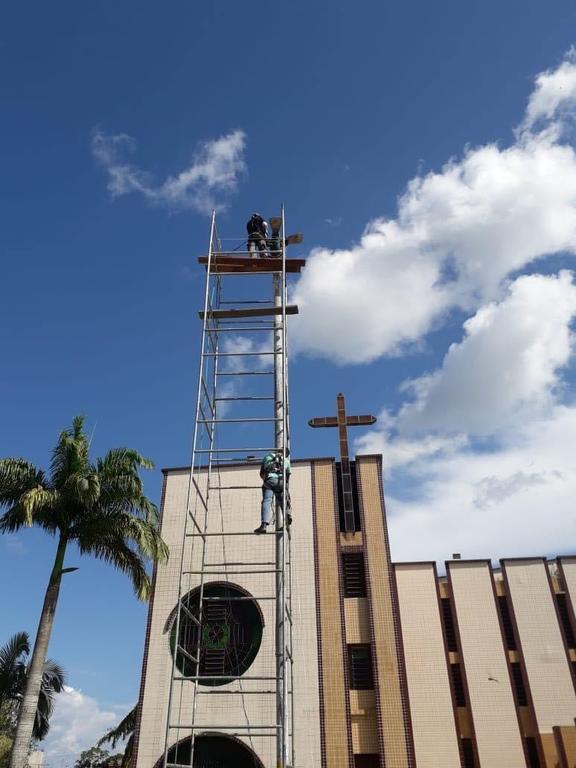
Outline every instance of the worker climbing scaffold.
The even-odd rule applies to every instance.
[[[178,603],[172,636],[174,647],[162,768],[197,768],[204,764],[206,745],[214,733],[236,738],[254,751],[264,765],[295,768],[293,717],[294,707],[291,584],[291,510],[289,498],[290,456],[288,393],[287,317],[298,312],[296,305],[287,305],[287,274],[298,274],[305,265],[304,259],[286,258],[286,246],[303,241],[300,234],[286,237],[283,209],[280,216],[270,217],[271,235],[262,216],[254,213],[247,225],[246,251],[224,246],[216,231],[216,216],[212,217],[209,253],[198,260],[206,269],[200,364],[192,456],[186,506],[186,523],[181,551]],[[275,605],[273,650],[274,668],[270,673],[251,675],[246,663],[239,662],[244,635],[251,627],[236,631],[227,616],[239,616],[239,606],[253,604],[257,610],[269,600]],[[257,488],[262,491],[261,524],[256,530],[237,530],[233,516],[224,514],[222,497],[231,491],[240,505],[243,491],[254,495]],[[269,704],[252,709],[243,702],[243,724],[226,718],[233,707],[216,707],[212,702],[235,696],[244,700],[246,693],[256,694]],[[260,469],[261,484],[229,484],[236,468],[247,468],[257,461],[254,474]],[[263,594],[238,593],[235,584],[252,583],[256,573]],[[246,446],[247,435],[260,431],[254,445]],[[263,745],[275,740],[275,759]],[[254,414],[254,409],[272,405],[271,412]],[[252,537],[254,545],[238,544],[244,536]],[[268,546],[275,548],[272,561],[266,554]],[[267,367],[261,362],[272,358],[274,365]],[[249,551],[249,561],[237,554]],[[264,593],[267,583],[273,584],[269,594]],[[259,342],[264,336],[271,344]]]

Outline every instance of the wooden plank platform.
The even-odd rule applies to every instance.
[[[207,312],[208,316],[217,319],[254,318],[278,315],[282,315],[282,307],[269,306],[271,307],[244,308],[244,309],[233,308],[229,309],[218,309]],[[286,315],[293,315],[298,314],[298,305],[286,305]],[[198,311],[199,319],[204,319],[205,311]]]
[[[247,256],[240,256],[233,252],[231,253],[220,253],[212,257],[211,266],[211,273],[236,273],[282,272],[282,259],[266,257],[251,258]],[[290,258],[286,260],[286,273],[300,273],[306,263],[305,259]],[[208,256],[200,256],[197,261],[207,268],[208,262]]]

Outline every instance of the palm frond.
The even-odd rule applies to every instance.
[[[123,546],[134,546],[138,556],[144,560],[150,559],[156,562],[164,562],[168,559],[169,549],[161,537],[155,524],[151,524],[137,516],[129,507],[119,510],[115,508],[106,510],[97,509],[91,515],[83,517],[76,527],[72,529],[71,534],[77,541],[78,545],[82,551],[90,551],[96,546],[115,547],[119,542]]]
[[[29,637],[26,632],[18,632],[11,637],[4,646],[0,647],[0,675],[7,673],[12,669],[19,658],[23,655],[27,655],[30,651]]]
[[[21,496],[29,490],[38,486],[46,487],[44,473],[29,462],[21,458],[6,458],[0,460],[0,505],[12,505],[18,502]]]
[[[129,738],[125,746],[123,758],[122,759],[121,768],[133,768],[133,757],[134,749],[135,733],[132,733]]]
[[[44,665],[43,672],[33,731],[33,738],[37,740],[41,740],[45,738],[49,730],[49,722],[53,711],[55,695],[62,692],[65,684],[66,676],[62,667],[52,660],[48,659]]]
[[[43,667],[42,684],[42,690],[46,691],[47,695],[52,698],[55,694],[62,692],[66,683],[66,672],[58,663],[51,659],[47,659]]]
[[[124,472],[136,472],[138,468],[149,469],[154,469],[154,462],[133,449],[123,447],[110,450],[103,458],[98,460],[98,472],[105,475],[109,474],[114,475]]]
[[[0,647],[0,702],[14,698],[21,687],[21,682],[25,678],[26,670],[24,658],[30,651],[29,637],[26,632],[18,632],[11,637],[4,646]]]
[[[61,433],[52,454],[51,467],[52,482],[56,488],[62,488],[71,474],[83,475],[88,474],[90,470],[89,459],[88,438],[83,429],[84,421],[84,416],[78,416],[74,418],[72,426]]]
[[[47,512],[54,509],[57,505],[59,496],[57,492],[53,490],[47,490],[40,485],[24,493],[20,501],[20,505],[24,514],[24,525],[31,526],[37,513],[41,511]]]
[[[116,747],[117,742],[129,736],[134,732],[136,725],[137,706],[135,706],[121,721],[117,726],[109,731],[97,742],[97,746],[100,746],[110,741],[111,750]]]
[[[96,471],[84,471],[80,473],[70,473],[63,484],[63,495],[73,503],[91,507],[98,499],[100,495],[100,480]]]
[[[140,600],[145,601],[149,598],[151,586],[150,578],[146,570],[144,561],[140,554],[129,547],[122,538],[110,535],[95,542],[83,541],[78,538],[77,543],[81,554],[88,553],[99,559],[112,565],[130,578],[136,595]]]

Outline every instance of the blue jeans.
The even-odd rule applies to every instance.
[[[283,507],[283,486],[282,477],[274,473],[267,476],[262,486],[261,522],[268,524],[272,521],[272,502],[275,497],[278,506]],[[287,503],[287,512],[289,512],[289,507]]]

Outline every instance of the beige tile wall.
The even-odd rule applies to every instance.
[[[381,710],[381,726],[384,740],[385,764],[397,768],[408,768],[409,760],[407,748],[399,665],[398,661],[392,596],[390,587],[392,571],[383,519],[383,512],[380,492],[381,464],[376,457],[365,457],[357,456],[357,470],[364,509],[364,520],[363,537],[370,581],[371,605],[378,677],[377,684]]]
[[[435,569],[432,563],[394,564],[398,594],[414,742],[417,768],[460,768],[460,759],[453,704],[452,699],[436,587]]]
[[[334,490],[333,461],[326,460],[314,462],[313,471],[316,505],[317,543],[318,550],[321,641],[326,768],[354,768],[349,763],[346,696],[347,686],[344,672],[342,622],[340,606],[338,549],[336,536],[338,515],[335,507]]]
[[[566,586],[567,594],[567,598],[570,602],[574,613],[576,616],[576,557],[563,557],[558,558]]]
[[[345,622],[346,642],[349,644],[366,644],[371,642],[370,628],[369,623],[369,610],[367,598],[344,598],[344,604]]]
[[[547,574],[547,565],[541,558],[503,561],[510,596],[519,633],[522,652],[524,658],[539,731],[544,734],[552,733],[553,726],[573,725],[576,714],[576,697]]]
[[[295,749],[301,760],[310,765],[318,765],[320,757],[318,674],[310,464],[294,465],[290,488],[294,512],[292,535],[293,601],[295,665],[295,688],[298,698],[295,727]],[[143,700],[140,743],[137,768],[152,768],[163,752],[165,728],[172,663],[169,647],[169,617],[177,602],[181,544],[187,504],[188,472],[175,470],[167,476],[162,533],[172,550],[169,564],[158,569],[152,612],[147,670]],[[256,726],[275,723],[275,699],[273,695],[234,694],[198,697],[196,722],[213,729],[227,724]],[[223,490],[221,501],[213,492],[210,505],[208,531],[251,531],[259,522],[260,490]],[[250,536],[237,537],[207,537],[206,562],[275,561],[274,535]],[[275,672],[274,639],[274,600],[262,600],[260,604],[265,624],[262,645],[257,658],[245,675],[273,676]],[[274,574],[225,574],[236,567],[212,567],[223,575],[206,576],[206,582],[226,580],[239,585],[256,597],[274,596]],[[171,722],[191,722],[191,683],[175,683],[174,708],[170,715]],[[259,481],[257,467],[231,467],[222,472],[222,485],[258,485]],[[276,765],[274,738],[244,738],[267,767]],[[189,570],[198,570],[201,562],[201,538],[188,538],[185,550],[185,561]],[[245,681],[221,687],[220,690],[248,690],[265,687],[271,690],[272,682]],[[199,576],[191,575],[184,578],[184,590],[193,589],[199,582]],[[180,734],[181,739],[191,732],[183,730]]]
[[[526,764],[510,678],[493,589],[491,568],[488,563],[480,562],[452,561],[448,564],[455,610],[462,649],[462,661],[468,685],[470,703],[481,768],[523,768]]]

